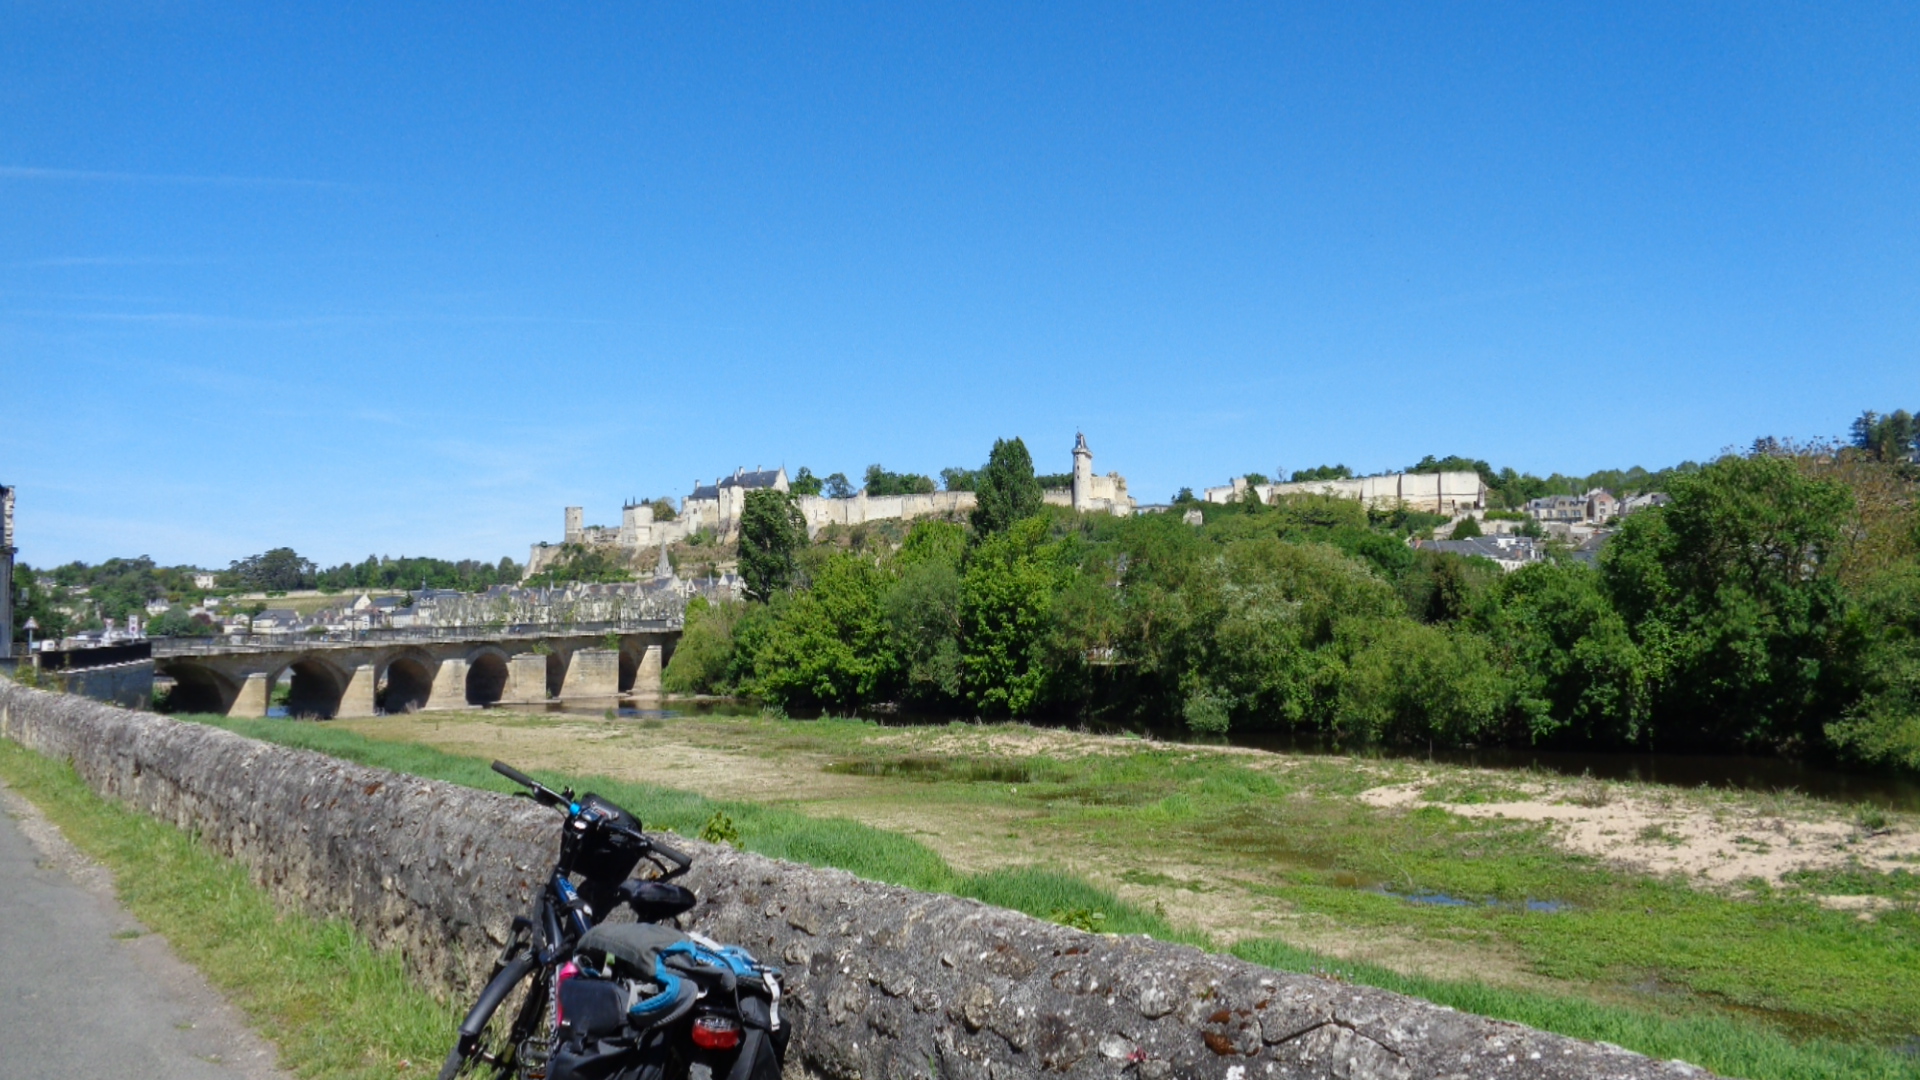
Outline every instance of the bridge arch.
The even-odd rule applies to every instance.
[[[317,654],[306,654],[295,659],[273,674],[268,685],[276,685],[282,674],[290,673],[291,679],[286,703],[287,715],[293,718],[330,719],[339,713],[349,679],[335,664]]]
[[[496,703],[504,697],[510,676],[507,653],[496,646],[483,646],[468,655],[465,685],[465,700],[468,705],[487,705]]]
[[[211,667],[182,660],[170,660],[156,666],[159,671],[175,681],[165,700],[164,707],[168,713],[210,713],[226,716],[232,708],[239,694],[239,685],[225,674]]]
[[[619,693],[628,694],[633,692],[646,647],[644,641],[631,637],[624,637],[622,641],[619,655],[618,678],[617,688]]]
[[[426,706],[431,696],[434,678],[439,662],[423,650],[410,648],[392,654],[385,659],[376,684],[376,704],[379,711],[389,715],[417,711]]]

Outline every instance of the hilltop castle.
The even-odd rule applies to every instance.
[[[790,492],[789,477],[783,467],[772,470],[743,470],[709,483],[697,482],[672,520],[657,520],[653,504],[632,502],[623,506],[620,527],[586,526],[582,507],[565,507],[562,546],[542,541],[532,546],[527,571],[529,577],[560,558],[565,544],[609,549],[632,562],[646,552],[683,540],[705,529],[724,542],[736,542],[747,492],[766,489]],[[853,525],[882,520],[957,516],[973,509],[977,499],[972,491],[945,491],[926,494],[871,496],[864,489],[847,498],[801,495],[796,500],[811,537],[828,525]],[[1093,455],[1081,433],[1072,449],[1073,467],[1070,487],[1043,492],[1044,503],[1090,513],[1131,514],[1136,506],[1120,473],[1093,474]]]

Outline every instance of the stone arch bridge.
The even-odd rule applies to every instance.
[[[556,700],[612,700],[623,696],[659,694],[662,671],[681,632],[662,623],[660,628],[459,634],[442,631],[423,636],[394,636],[373,640],[302,640],[290,635],[232,641],[172,640],[154,643],[155,672],[175,681],[170,701],[174,711],[266,717],[274,687],[289,674],[288,715],[317,718],[347,718],[430,709],[457,709],[498,704],[543,704]]]

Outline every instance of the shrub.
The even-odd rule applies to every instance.
[[[1494,664],[1486,639],[1471,630],[1424,625],[1400,618],[1344,625],[1350,655],[1338,679],[1332,724],[1338,734],[1370,741],[1417,742],[1431,740],[1450,745],[1480,742],[1499,735],[1512,701],[1512,688],[1504,673]]]
[[[1204,693],[1196,693],[1188,698],[1183,708],[1183,717],[1189,729],[1199,734],[1224,734],[1230,730],[1231,722],[1227,703],[1219,697]]]

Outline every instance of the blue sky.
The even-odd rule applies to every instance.
[[[496,558],[558,534],[564,504],[612,523],[625,496],[684,495],[695,479],[777,462],[826,472],[978,465],[996,435],[1023,435],[1043,469],[1065,469],[1076,428],[1144,500],[1230,477],[1339,461],[1369,471],[1455,451],[1542,473],[1697,459],[1760,435],[1838,435],[1862,408],[1920,407],[1920,7],[1735,4],[905,5],[227,5],[155,0],[120,4],[0,3],[0,482],[19,485],[21,557],[36,564],[134,554],[212,566],[283,543],[326,563],[384,553]]]

